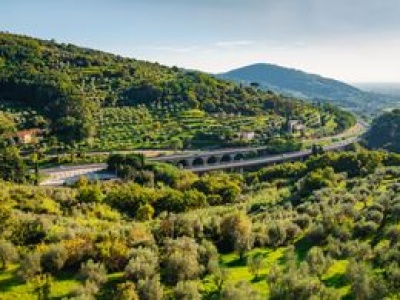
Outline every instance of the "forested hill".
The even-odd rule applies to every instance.
[[[129,106],[143,104],[154,107],[163,106],[173,106],[179,109],[190,109],[197,108],[210,113],[217,112],[233,113],[239,112],[243,115],[255,115],[266,110],[272,109],[279,114],[286,114],[293,110],[294,100],[285,100],[281,97],[271,93],[264,93],[250,87],[241,87],[199,72],[191,72],[174,67],[170,68],[154,63],[140,61],[68,44],[59,43],[6,33],[0,33],[0,99],[22,103],[39,111],[52,120],[56,127],[72,127],[81,128],[83,136],[90,134],[92,127],[93,112],[104,106]]]
[[[379,149],[386,149],[384,150],[400,153],[400,109],[396,109],[391,112],[388,112],[375,119],[369,131],[365,137],[366,143],[370,148]]]
[[[279,66],[271,64],[259,63],[235,69],[217,76],[217,77],[227,79],[246,84],[255,83],[259,84],[262,88],[266,88],[274,91],[280,93],[293,95],[300,98],[311,99],[327,100],[334,104],[352,109],[359,112],[367,112],[372,113],[376,108],[380,109],[387,106],[392,106],[394,102],[399,101],[395,97],[368,93],[350,85],[336,80],[308,73],[298,70]]]

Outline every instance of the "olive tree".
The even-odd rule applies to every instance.
[[[158,254],[154,251],[149,248],[136,248],[131,253],[131,258],[128,264],[125,269],[125,277],[135,282],[144,279],[152,278],[156,274],[158,270],[159,264]]]
[[[11,243],[3,240],[4,241],[0,241],[0,269],[3,270],[7,269],[7,267],[8,263],[11,263],[16,261],[19,257],[18,252],[15,246]]]

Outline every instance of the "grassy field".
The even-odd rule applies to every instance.
[[[14,265],[7,270],[0,272],[0,300],[16,300],[14,299],[22,300],[37,299],[36,295],[33,294],[34,287],[30,284],[25,284],[21,282],[19,278],[15,274],[18,267]],[[79,282],[73,278],[75,277],[71,274],[64,274],[54,279],[52,287],[51,299],[61,299],[67,296],[74,289],[78,287]]]

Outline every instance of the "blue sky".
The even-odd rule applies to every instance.
[[[0,30],[71,43],[113,52],[121,55],[211,72],[218,72],[256,62],[267,62],[297,68],[351,82],[400,82],[400,0],[171,0],[0,0]]]

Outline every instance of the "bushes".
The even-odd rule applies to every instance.
[[[290,248],[286,254],[286,264],[282,269],[280,266],[276,265],[271,269],[267,279],[270,293],[270,299],[310,299],[314,297],[321,299],[340,299],[334,290],[327,288],[321,280],[314,276],[314,272],[310,271],[309,264],[314,267],[319,267],[313,264],[313,259],[309,258],[309,263],[303,262],[298,265],[293,248]],[[316,250],[315,254],[310,254],[310,257],[315,255],[320,250]],[[316,256],[323,258],[320,254]]]
[[[76,197],[79,202],[88,203],[99,203],[103,201],[104,197],[105,197],[100,188],[97,184],[94,185],[82,187],[80,188]]]
[[[221,204],[232,203],[236,201],[242,190],[241,187],[243,179],[239,176],[235,175],[230,175],[223,173],[213,173],[202,176],[194,185],[194,187],[205,194],[209,197],[217,198],[221,199],[221,203],[213,203],[214,205]]]
[[[194,281],[180,281],[176,286],[174,289],[174,299],[181,300],[198,300],[202,299],[201,295],[199,291],[198,283]]]
[[[135,282],[140,282],[138,281],[154,277],[158,272],[159,265],[158,254],[154,251],[149,248],[140,248],[132,250],[131,254],[131,258],[128,264],[125,269],[125,276],[126,278]]]
[[[346,172],[349,177],[363,176],[364,175],[373,173],[378,167],[382,165],[386,156],[383,152],[373,151],[366,151],[362,150],[357,152],[329,152],[322,155],[310,158],[307,162],[308,171],[311,171],[328,166],[332,167],[335,172],[338,173]]]
[[[258,292],[253,289],[248,282],[243,281],[239,281],[239,282],[230,284],[225,287],[222,293],[222,299],[229,300],[235,300],[248,299],[257,300],[262,299]]]
[[[41,254],[38,252],[34,252],[25,256],[21,262],[18,272],[19,277],[24,281],[26,282],[33,278],[37,275],[41,274],[42,270],[41,261]]]
[[[187,189],[183,191],[169,187],[153,188],[146,187],[133,183],[129,183],[122,185],[115,185],[112,190],[106,194],[104,202],[122,212],[130,216],[134,216],[140,220],[152,219],[153,215],[152,211],[154,208],[154,215],[156,216],[165,211],[178,213],[193,209],[205,207],[209,205],[216,205],[235,202],[241,192],[241,179],[236,176],[231,176],[223,174],[219,174],[214,176],[204,176],[195,183],[191,189]],[[81,195],[80,193],[77,198],[80,199]]]
[[[13,224],[11,239],[12,242],[17,245],[33,245],[38,244],[43,241],[46,235],[46,225],[42,219],[39,218],[35,219],[22,219]]]
[[[18,252],[18,251],[14,245],[8,241],[0,240],[0,270],[4,270],[7,269],[8,263],[12,263],[17,261],[19,257]]]
[[[400,121],[400,115],[399,110],[392,110],[394,111],[383,114],[374,120],[370,129],[366,135],[365,138],[368,147],[378,149],[383,149],[394,152],[400,152],[399,137],[399,133],[397,129]]]
[[[41,264],[45,272],[56,274],[63,268],[68,258],[69,253],[68,255],[66,248],[61,244],[53,244],[42,254],[41,259]]]
[[[163,252],[162,266],[163,278],[168,284],[175,285],[177,282],[187,280],[196,280],[201,273],[201,266],[199,262],[199,246],[194,240],[186,237],[182,237],[174,240],[166,240]]]
[[[98,286],[100,286],[106,282],[107,280],[107,274],[106,269],[104,265],[100,263],[96,263],[92,260],[88,260],[87,262],[82,264],[81,267],[79,274],[79,279],[83,281],[88,281],[94,283]]]
[[[327,167],[323,169],[318,169],[307,174],[300,182],[300,195],[305,196],[311,194],[314,190],[318,190],[323,188],[332,187],[337,185],[340,178],[334,171],[332,167]]]
[[[251,273],[253,274],[255,279],[257,279],[260,271],[261,271],[264,266],[263,263],[264,258],[262,254],[261,253],[257,253],[255,254],[247,257],[247,265],[250,272]]]
[[[254,239],[252,231],[252,224],[250,219],[245,214],[241,213],[235,213],[225,217],[225,218],[221,220],[221,231],[222,239],[221,247],[226,251],[235,250],[239,253],[240,259],[244,259],[244,254],[251,249],[253,245]]]
[[[1,204],[7,203],[10,209],[4,212],[6,231],[2,233],[9,246],[0,243],[0,253],[10,253],[9,240],[19,241],[18,252],[25,254],[20,265],[19,275],[29,281],[52,272],[55,281],[77,271],[82,264],[86,274],[81,286],[71,296],[93,299],[97,297],[136,299],[161,299],[162,295],[182,299],[204,297],[227,299],[258,298],[249,284],[235,282],[238,274],[226,275],[229,269],[233,272],[242,271],[247,259],[247,267],[254,276],[252,280],[246,272],[246,279],[263,288],[264,262],[272,299],[308,299],[314,297],[324,299],[336,299],[334,291],[342,297],[373,297],[379,299],[396,295],[399,285],[398,262],[400,258],[399,205],[397,169],[380,169],[366,178],[356,177],[349,179],[323,167],[303,175],[313,191],[298,205],[291,196],[299,196],[292,180],[283,180],[284,188],[268,188],[258,191],[254,200],[253,193],[246,194],[251,200],[226,206],[208,208],[209,195],[218,195],[222,204],[223,184],[232,178],[238,185],[242,179],[233,175],[214,174],[199,180],[207,195],[197,189],[197,183],[181,190],[165,186],[149,187],[134,183],[104,183],[98,186],[106,198],[100,203],[76,202],[76,188],[45,188],[12,187],[0,182]],[[33,214],[22,211],[20,204],[31,198],[35,191],[41,191],[35,194],[60,202],[60,214]],[[347,263],[352,257],[360,266],[345,276]],[[272,203],[258,200],[273,189],[277,199]],[[104,284],[105,269],[112,274],[113,283]],[[46,234],[32,244],[31,239],[36,237],[37,231]],[[183,211],[200,208],[195,211],[179,213],[161,212],[167,210]],[[346,286],[351,286],[351,294],[345,295]],[[329,180],[328,186],[315,184]],[[238,254],[239,259],[232,259],[233,251]],[[219,259],[219,252],[230,253]],[[113,208],[125,213],[121,217]],[[146,222],[133,223],[136,218]],[[264,248],[251,251],[254,246]],[[123,271],[124,277],[114,273]],[[13,235],[9,228],[19,232]],[[84,183],[79,189],[90,186]],[[271,262],[278,264],[270,269]],[[286,248],[287,254],[281,257]],[[118,287],[113,284],[123,283]]]
[[[125,241],[120,238],[112,238],[108,237],[101,241],[97,242],[95,245],[96,256],[98,260],[102,262],[108,270],[113,272],[120,271],[124,270],[124,269],[127,264],[129,260],[129,249]]]
[[[162,300],[163,298],[164,293],[164,289],[160,282],[160,279],[158,275],[152,278],[151,278],[140,280],[139,281],[137,285],[137,289],[141,300]]]
[[[253,184],[259,182],[268,181],[272,181],[278,179],[298,178],[302,177],[307,171],[307,167],[305,163],[301,162],[288,162],[290,163],[285,163],[269,167],[263,168],[257,172],[251,173],[245,177],[247,177],[248,184]]]
[[[346,272],[346,276],[351,286],[351,295],[356,299],[382,299],[386,292],[386,287],[382,279],[379,275],[373,274],[369,267],[363,263],[359,263],[352,261],[348,266]]]

